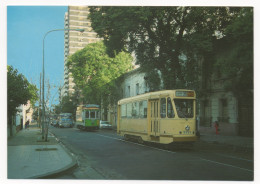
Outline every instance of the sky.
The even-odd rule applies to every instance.
[[[55,29],[64,29],[64,16],[68,8],[67,6],[7,6],[7,64],[11,65],[26,77],[30,83],[36,84],[39,90],[40,82],[40,73],[42,73],[43,51],[43,39],[45,34],[49,31]],[[64,31],[56,31],[54,32],[48,33],[44,41],[45,85],[45,93],[47,90],[47,82],[48,80],[51,86],[51,92],[50,103],[54,104],[58,104],[58,86],[63,86],[64,57]],[[44,97],[46,98],[46,92]]]

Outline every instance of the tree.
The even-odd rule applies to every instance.
[[[225,33],[225,38],[219,40],[216,51],[217,55],[215,56],[216,60],[215,68],[217,68],[222,71],[222,75],[229,79],[225,83],[226,88],[234,93],[238,98],[245,99],[252,101],[253,97],[253,92],[252,94],[253,86],[253,8],[242,8],[238,15],[231,24],[227,26]]]
[[[224,84],[226,89],[233,92],[236,97],[238,101],[238,111],[239,133],[240,135],[249,136],[253,136],[254,124],[254,91],[253,93],[254,88],[253,81],[254,81],[253,74],[254,70],[253,69],[253,49],[253,8],[249,7],[245,8],[242,8],[238,15],[231,24],[227,26],[225,33],[226,36],[222,39],[218,41],[217,46],[215,58],[216,60],[215,68],[221,71],[222,76],[221,77],[225,79]]]
[[[61,109],[61,104],[56,104],[58,105],[54,105],[54,111],[53,109],[54,114],[60,114],[62,112]]]
[[[112,89],[115,85],[114,80],[132,68],[132,63],[131,65],[132,58],[128,53],[122,52],[118,53],[114,58],[109,57],[106,53],[106,48],[103,42],[101,40],[100,42],[89,44],[83,49],[77,52],[70,56],[67,64],[71,71],[77,88],[76,95],[79,90],[84,99],[84,103],[90,103],[99,104],[103,99],[103,102],[107,102],[108,97],[112,95]]]
[[[214,7],[91,7],[89,16],[92,22],[92,26],[94,30],[100,37],[104,38],[104,42],[108,49],[107,50],[110,56],[114,56],[117,52],[128,50],[136,54],[137,62],[147,73],[147,78],[152,85],[153,79],[149,79],[149,72],[155,70],[160,71],[165,89],[195,87],[199,79],[198,60],[199,56],[212,51],[212,40],[217,37],[222,35],[227,26],[235,16],[239,10],[238,8]]]
[[[72,113],[75,118],[75,116],[77,104],[74,103],[69,96],[65,96],[62,98],[61,105],[60,103],[61,108],[60,109],[61,113]]]
[[[31,84],[29,83],[28,89],[30,94],[31,94],[30,102],[32,106],[32,108],[35,108],[35,103],[39,100],[38,89],[35,84]]]
[[[8,69],[7,74],[7,78],[8,104],[8,122],[11,128],[12,128],[12,116],[14,116],[18,110],[17,107],[18,107],[23,104],[27,104],[28,100],[31,100],[31,104],[34,104],[37,100],[38,99],[37,94],[37,89],[35,85],[30,84],[23,74],[18,74],[18,70],[13,68],[12,66],[8,66],[7,69]]]

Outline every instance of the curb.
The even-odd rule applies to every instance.
[[[65,173],[78,167],[78,163],[76,158],[74,154],[69,151],[54,134],[50,132],[51,136],[52,134],[56,139],[58,143],[59,144],[60,144],[64,151],[69,155],[72,160],[72,162],[66,166],[62,168],[55,171],[50,172],[40,175],[38,175],[33,177],[27,178],[30,179],[50,179],[54,177]]]

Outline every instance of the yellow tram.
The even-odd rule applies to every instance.
[[[131,138],[136,139],[141,143],[144,141],[151,142],[155,142],[163,144],[168,144],[176,142],[181,143],[179,142],[191,143],[197,141],[196,130],[196,95],[194,90],[165,90],[163,91],[152,92],[124,99],[118,101],[118,116],[117,133],[127,139]]]

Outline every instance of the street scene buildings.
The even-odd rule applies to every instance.
[[[66,95],[72,95],[74,91],[73,87],[75,86],[72,75],[69,71],[66,65],[68,57],[73,54],[77,51],[84,48],[87,44],[96,42],[101,39],[97,38],[97,34],[92,29],[90,20],[88,19],[89,9],[87,6],[68,6],[68,12],[65,13],[64,19],[65,29],[84,29],[84,32],[70,31],[65,31],[64,34],[64,84],[62,89],[60,98]]]
[[[219,121],[221,128],[221,133],[224,135],[252,135],[253,131],[253,120],[245,122],[239,122],[238,112],[241,110],[240,119],[244,119],[244,115],[248,117],[254,115],[246,112],[252,112],[252,109],[247,104],[239,109],[237,100],[231,91],[227,91],[224,87],[223,80],[226,80],[226,78],[215,73],[208,75],[201,73],[201,89],[208,92],[205,95],[200,97],[198,108],[198,122],[200,131],[211,134],[215,134],[214,122]],[[74,86],[72,74],[67,71],[66,62],[68,56],[85,47],[87,44],[96,42],[100,40],[95,32],[94,33],[91,27],[91,23],[87,16],[89,12],[87,7],[82,6],[78,7],[73,6],[69,6],[68,11],[65,15],[65,28],[83,28],[87,31],[80,33],[72,31],[65,32],[65,46],[64,77],[64,86],[62,90],[61,97],[68,93],[71,94]],[[138,69],[125,74],[125,80],[120,84],[121,88],[122,98],[129,97],[149,92],[149,88],[144,78],[145,74]],[[116,114],[117,114],[115,105],[111,104],[110,108],[106,116],[101,118],[108,119],[114,127],[116,127]],[[163,89],[162,83],[159,89]]]
[[[246,104],[239,106],[236,98],[231,91],[228,91],[225,87],[223,81],[229,80],[219,74],[215,73],[207,74],[205,72],[201,74],[201,89],[206,93],[198,99],[198,118],[199,130],[203,132],[213,134],[215,133],[214,122],[219,121],[222,135],[242,135],[253,136],[253,111],[251,106]],[[91,26],[91,22],[88,18],[89,12],[88,6],[68,6],[68,12],[65,13],[64,20],[65,29],[85,29],[83,33],[71,30],[71,31],[64,31],[64,83],[61,90],[60,99],[65,96],[69,95],[71,96],[74,92],[75,83],[73,81],[73,77],[66,64],[69,56],[73,55],[77,51],[82,49],[87,45],[101,40],[93,30]],[[150,91],[145,78],[145,73],[140,70],[140,67],[134,70],[125,74],[123,82],[118,86],[121,86],[121,97],[123,98],[130,97],[148,92]],[[107,111],[108,113],[103,113],[103,119],[109,120],[114,127],[117,125],[116,118],[117,111],[116,104],[111,104],[109,109]],[[163,89],[163,85],[161,80],[161,85],[157,89]]]
[[[64,16],[64,29],[54,29],[44,34],[54,31],[64,31],[64,61],[63,82],[59,88],[59,103],[48,109],[44,93],[44,78],[40,78],[40,90],[36,85],[29,83],[27,79],[10,66],[8,67],[8,179],[34,179],[38,178],[59,179],[176,180],[207,180],[254,181],[254,118],[253,60],[251,47],[253,43],[250,24],[253,18],[253,8],[213,7],[145,7],[104,7],[68,6]],[[13,93],[18,90],[17,86],[24,90],[18,94]],[[44,45],[43,47],[43,75],[44,73]]]

